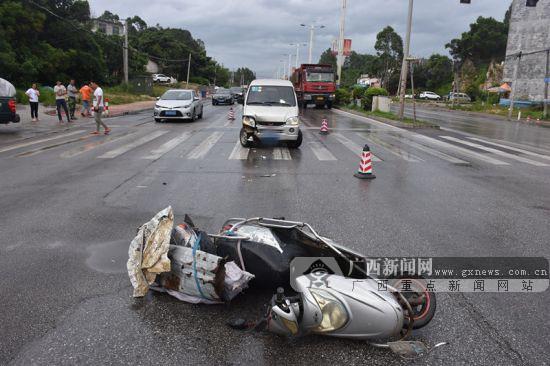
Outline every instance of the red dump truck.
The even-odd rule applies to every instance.
[[[314,104],[318,107],[324,107],[331,108],[334,97],[336,86],[333,69],[331,65],[321,64],[302,64],[299,68],[295,70],[291,78],[293,84],[297,95],[298,102],[301,107],[305,107],[309,104]]]

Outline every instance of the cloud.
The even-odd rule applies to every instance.
[[[309,32],[300,23],[325,25],[325,28],[316,31],[312,60],[317,61],[321,52],[330,46],[338,31],[340,0],[155,0],[89,0],[93,14],[97,16],[107,9],[123,18],[137,14],[150,25],[159,24],[164,27],[177,27],[188,29],[194,37],[202,39],[205,43],[208,54],[229,68],[246,66],[257,72],[258,76],[273,76],[281,60],[289,60],[282,54],[295,53],[295,48],[289,45],[295,42],[309,42]],[[445,44],[465,31],[478,16],[492,17],[502,20],[511,0],[473,0],[471,5],[460,4],[458,0],[415,0],[411,52],[414,56],[427,56],[435,52],[446,54]],[[387,25],[391,25],[403,38],[405,32],[408,0],[348,0],[345,36],[353,41],[353,50],[362,53],[373,53],[376,34]],[[307,46],[300,49],[300,62],[307,62]]]

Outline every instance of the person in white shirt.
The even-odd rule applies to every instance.
[[[62,85],[61,81],[57,81],[56,85],[54,88],[54,92],[56,99],[56,107],[58,115],[59,123],[62,123],[62,119],[61,108],[63,108],[67,118],[67,122],[69,123],[71,122],[69,113],[66,101],[66,96],[67,92],[66,87]]]
[[[33,83],[31,87],[24,93],[28,96],[29,100],[31,114],[31,118],[33,122],[39,121],[38,120],[38,108],[40,92],[39,91],[36,83]]]
[[[92,134],[96,135],[100,134],[100,127],[103,126],[105,135],[108,135],[111,130],[102,120],[102,115],[104,108],[104,99],[103,90],[99,87],[97,83],[91,80],[90,86],[93,91],[94,100],[93,103],[94,111],[94,115],[96,123],[96,131],[93,131]]]

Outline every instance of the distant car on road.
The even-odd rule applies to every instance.
[[[234,103],[234,98],[230,90],[228,89],[218,88],[215,93],[212,97],[212,103],[213,105],[224,104],[228,104],[233,105]]]
[[[450,101],[463,102],[467,102],[467,103],[471,102],[471,99],[467,94],[463,93],[456,93],[450,92],[447,98],[449,102]]]
[[[14,87],[11,83],[6,80],[0,78],[0,124],[7,124],[11,122],[16,123],[20,121],[20,116],[16,112],[16,101],[15,97],[16,91]]]
[[[170,83],[172,78],[163,74],[154,74],[152,75],[153,79],[153,82],[162,83]]]
[[[175,119],[186,119],[194,121],[198,118],[202,120],[204,107],[202,101],[194,90],[182,89],[172,89],[165,92],[158,100],[154,109],[154,114],[155,122],[161,122],[162,120]]]
[[[232,87],[231,86],[230,91],[235,101],[237,101],[241,98],[243,97],[243,88],[241,87]]]
[[[421,93],[420,93],[419,97],[420,99],[431,100],[440,100],[441,98],[441,96],[433,92],[429,91],[425,91]]]
[[[432,100],[440,100],[441,98],[441,96],[433,92],[429,91],[424,91],[419,94],[419,99]]]

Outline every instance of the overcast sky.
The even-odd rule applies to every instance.
[[[105,9],[124,17],[138,15],[150,25],[159,24],[164,27],[181,27],[189,30],[195,38],[201,38],[205,43],[208,55],[230,68],[246,66],[256,72],[258,76],[273,77],[281,59],[289,60],[282,54],[295,53],[296,48],[288,44],[297,42],[308,43],[309,31],[299,25],[302,23],[324,25],[324,29],[316,31],[314,42],[313,61],[317,61],[322,51],[330,47],[332,40],[338,35],[339,13],[342,0],[124,0],[89,0],[93,15],[100,15]],[[471,0],[472,5],[462,5],[459,0],[415,0],[411,53],[416,56],[428,56],[435,52],[448,54],[444,47],[446,43],[468,29],[469,24],[481,15],[502,20],[511,0]],[[348,0],[345,36],[352,39],[352,50],[361,53],[373,53],[376,34],[387,25],[391,25],[404,38],[408,0]],[[307,62],[308,46],[300,48],[300,62]]]

